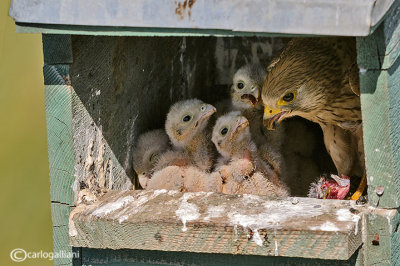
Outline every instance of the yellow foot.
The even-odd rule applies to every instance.
[[[367,185],[366,173],[364,171],[363,177],[362,175],[362,179],[355,193],[351,196],[351,200],[358,200],[363,193]]]

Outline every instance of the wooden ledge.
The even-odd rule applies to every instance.
[[[362,242],[361,229],[362,208],[355,206],[354,201],[322,200],[306,198],[290,198],[279,200],[270,200],[266,197],[250,195],[227,195],[216,193],[183,193],[175,191],[157,190],[155,191],[110,191],[92,205],[80,205],[71,213],[69,233],[71,246],[81,247],[119,249],[134,249],[215,253],[272,256],[281,256],[346,260],[359,248]]]

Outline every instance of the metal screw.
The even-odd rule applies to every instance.
[[[372,245],[379,245],[379,234],[375,234],[374,239],[372,241]]]
[[[375,191],[378,196],[382,196],[384,192],[384,187],[382,186],[378,186]]]

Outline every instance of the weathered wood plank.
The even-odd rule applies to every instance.
[[[83,2],[76,0],[61,0],[57,1],[45,0],[37,0],[33,3],[28,0],[12,0],[10,7],[10,15],[18,22],[42,23],[47,24],[120,26],[141,27],[220,29],[235,31],[262,32],[276,32],[298,34],[361,36],[368,35],[394,2],[394,0],[382,0],[378,1],[370,0],[337,1],[325,0],[270,0],[266,2],[262,0],[221,0],[217,1],[209,0],[190,1],[186,0],[175,1],[165,0],[138,0],[134,1],[126,0],[87,0]]]
[[[358,38],[358,63],[360,67],[361,97],[365,153],[368,182],[368,195],[370,204],[384,208],[398,208],[400,204],[400,109],[399,101],[400,95],[399,85],[400,81],[400,44],[399,40],[400,32],[400,1],[392,12],[371,37]],[[377,193],[378,186],[383,193]]]
[[[21,23],[20,23],[16,23],[16,32],[21,33],[32,33],[55,34],[87,35],[96,36],[129,36],[152,37],[202,37],[206,36],[225,37],[287,37],[312,36],[308,35],[271,33],[257,32],[251,32],[235,31],[215,29],[193,29],[171,28],[157,28],[135,27],[121,27],[99,26],[66,25],[54,24]]]
[[[71,92],[69,87],[65,85],[47,85],[45,86],[46,98],[46,114],[48,137],[48,146],[50,170],[50,190],[52,206],[53,238],[54,252],[72,252],[72,247],[68,245],[68,218],[70,210],[70,205],[72,205],[74,200],[74,193],[72,189],[72,185],[75,181],[74,172],[74,156],[72,138],[71,101]],[[48,84],[54,83],[49,81],[63,80],[56,66],[45,65],[44,69],[45,81]],[[72,258],[54,258],[55,265],[73,265]]]
[[[370,70],[360,76],[362,92],[361,99],[363,116],[364,138],[368,185],[368,195],[370,203],[374,206],[378,206],[384,208],[396,208],[400,206],[400,169],[400,105],[397,103],[400,96],[400,90],[397,88],[400,81],[400,69],[397,69],[394,74],[388,71]],[[377,187],[384,192],[378,195]],[[400,61],[399,59],[397,65]]]
[[[48,65],[63,64],[69,64],[73,62],[72,54],[71,39],[71,35],[67,34],[60,34],[56,35],[52,34],[43,34],[42,39],[43,37],[43,47],[44,63]]]
[[[366,233],[363,238],[363,242],[364,242],[362,250],[359,252],[363,254],[363,261],[364,265],[399,265],[400,261],[399,254],[400,231],[399,233],[398,228],[400,221],[400,216],[398,210],[377,209],[370,206],[364,217],[363,226]]]
[[[266,198],[252,195],[226,195],[214,193],[183,193],[172,191],[159,190],[157,191],[137,191],[109,192],[96,203],[89,206],[81,206],[70,216],[70,244],[79,247],[122,249],[124,248],[137,249],[253,255],[315,258],[348,260],[361,244],[361,217],[354,202],[303,198],[293,198],[270,201]]]
[[[68,219],[71,209],[71,207],[67,205],[53,202],[51,205],[51,209],[53,226],[53,252],[56,254],[66,254],[63,256],[59,256],[54,259],[54,265],[81,265],[81,257],[80,248],[71,247],[68,242]],[[67,257],[71,255],[73,257]]]
[[[47,126],[48,149],[49,157],[51,202],[52,201],[68,204],[73,204],[74,196],[73,192],[71,188],[75,180],[74,173],[74,161],[72,120],[71,97],[71,90],[69,86],[65,84],[65,73],[69,71],[67,66],[62,66],[44,65],[45,87],[46,120]]]
[[[74,171],[75,162],[74,157],[73,141],[71,89],[69,81],[69,66],[62,63],[69,63],[69,59],[56,53],[49,56],[50,51],[54,52],[63,49],[68,49],[69,44],[61,41],[68,41],[68,37],[59,36],[59,41],[47,38],[43,38],[43,48],[45,52],[45,61],[49,63],[56,62],[61,63],[61,65],[55,65],[45,64],[43,68],[45,88],[45,100],[47,131],[49,160],[50,178],[50,188],[53,230],[53,243],[55,252],[73,252],[75,249],[68,245],[68,219],[71,207],[74,201],[74,192],[71,187],[75,180]],[[58,257],[54,259],[54,265],[72,265],[76,262],[71,258],[62,258]]]
[[[362,71],[366,69],[373,69],[377,70],[382,69],[388,69],[392,67],[399,56],[400,52],[400,29],[399,25],[400,21],[400,3],[398,0],[393,6],[389,13],[387,14],[386,19],[375,31],[371,36],[357,38],[358,58],[358,63],[359,67]]]

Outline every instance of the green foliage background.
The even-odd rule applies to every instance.
[[[49,181],[44,104],[44,89],[42,71],[43,61],[41,35],[37,34],[19,34],[15,33],[14,21],[8,16],[9,0],[0,2],[0,241],[0,265],[52,265],[53,263],[45,259],[33,259],[18,263],[11,261],[9,254],[15,248],[22,248],[28,251],[52,251],[52,234],[50,210]]]

